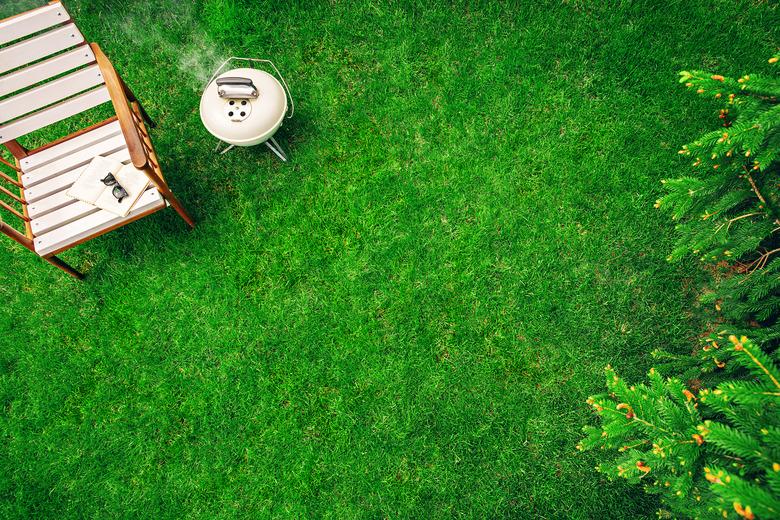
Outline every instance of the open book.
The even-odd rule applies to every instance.
[[[148,186],[150,181],[144,172],[135,168],[132,164],[124,165],[116,160],[98,156],[93,159],[66,193],[69,197],[80,200],[123,217],[127,215]]]

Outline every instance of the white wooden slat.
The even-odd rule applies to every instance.
[[[121,129],[118,120],[99,127],[88,132],[62,142],[56,145],[38,152],[34,152],[20,160],[20,167],[24,173],[31,173],[36,169],[80,150],[97,142],[121,133]]]
[[[99,65],[95,64],[60,78],[6,99],[0,102],[0,123],[5,123],[19,117],[36,111],[104,83],[103,77]]]
[[[75,200],[66,195],[66,190],[62,190],[38,201],[32,204],[28,205],[28,216],[32,219],[40,218],[48,213],[59,209],[75,202]]]
[[[63,172],[85,165],[97,156],[102,156],[116,152],[126,147],[124,136],[119,134],[100,141],[79,151],[76,151],[62,158],[34,170],[30,173],[24,173],[22,176],[22,184],[27,188],[31,188],[56,176]]]
[[[19,137],[97,106],[110,100],[110,96],[106,87],[104,86],[76,96],[28,116],[24,117],[0,127],[0,144]]]
[[[166,204],[156,188],[145,191],[133,209],[127,217],[120,217],[110,212],[103,210],[96,212],[35,238],[34,245],[36,252],[41,256],[56,252],[92,235],[99,233],[124,221],[128,221],[142,213],[163,208]]]
[[[36,202],[55,193],[66,189],[71,186],[82,172],[86,166],[81,166],[65,172],[58,176],[30,188],[25,188],[24,191],[25,200],[31,205]],[[129,151],[125,148],[106,157],[108,157],[123,162],[130,161]]]
[[[35,37],[27,39],[13,45],[8,46],[0,50],[0,74],[52,55],[75,46],[85,41],[83,36],[75,25],[71,23],[59,28],[54,29]]]
[[[14,93],[48,79],[86,64],[95,62],[94,54],[89,46],[84,45],[75,49],[9,74],[0,77],[0,97]]]
[[[66,190],[78,177],[84,168],[84,166],[76,169],[66,172],[57,177],[32,188],[24,190],[25,198],[29,205],[60,191]]]
[[[74,200],[72,204],[66,205],[41,217],[31,220],[31,226],[34,236],[38,236],[46,233],[80,219],[92,213],[99,211],[100,209],[93,205],[82,201]],[[154,189],[151,185],[148,189]]]
[[[74,200],[72,203],[53,211],[42,217],[32,220],[30,224],[34,236],[38,236],[49,232],[57,228],[61,227],[100,210],[100,208],[82,201]]]
[[[6,44],[12,41],[16,40],[70,20],[70,16],[65,9],[59,2],[23,13],[0,23],[0,45]]]

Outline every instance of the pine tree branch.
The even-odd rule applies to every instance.
[[[744,270],[749,270],[751,274],[755,271],[765,266],[770,256],[775,253],[780,252],[780,248],[777,248],[770,251],[764,253],[757,259],[746,266]]]
[[[758,212],[752,212],[754,213],[750,213],[733,218],[729,220],[728,219],[728,224],[729,228],[732,223],[741,219],[753,216],[759,215],[762,213]]]
[[[646,439],[643,439],[635,444],[622,446],[619,451],[626,451],[637,448],[637,447],[650,443],[650,440]]]
[[[747,341],[742,341],[734,342],[734,340],[731,340],[735,345],[735,350],[739,350],[736,347],[740,346],[741,348],[750,358],[769,378],[776,387],[780,390],[780,383],[761,362],[746,346]],[[750,345],[752,346],[752,342]]]
[[[715,233],[716,235],[725,225],[728,231],[730,228],[731,224],[741,219],[750,217],[755,216],[762,215],[762,212],[754,212],[746,214],[736,217],[732,218],[722,223],[716,228]],[[776,228],[780,230],[780,227]]]
[[[761,193],[758,188],[749,171],[747,167],[743,167],[745,171],[745,175],[749,182],[753,191],[764,206],[767,210],[774,218],[774,222],[780,227],[780,218],[772,205],[770,205]]]
[[[640,423],[646,426],[664,433],[668,435],[675,436],[676,432],[671,432],[661,427],[642,419],[635,415],[632,420]],[[611,408],[605,408],[604,411],[608,411],[616,414],[622,417],[625,417],[625,414],[620,411],[609,409]]]

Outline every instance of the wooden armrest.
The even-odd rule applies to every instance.
[[[122,81],[117,74],[112,64],[96,43],[91,43],[90,46],[96,56],[96,60],[102,74],[112,102],[134,166],[140,170],[147,166],[148,159],[132,115],[128,100],[123,87]]]

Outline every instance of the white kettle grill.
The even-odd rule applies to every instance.
[[[221,141],[230,145],[220,153],[225,153],[236,146],[252,146],[263,143],[283,161],[287,161],[287,157],[274,136],[286,118],[291,118],[294,113],[294,102],[286,82],[273,62],[266,59],[232,57],[225,60],[207,83],[200,101],[200,117],[207,130]],[[219,74],[233,60],[247,62],[249,67],[232,69],[224,73]],[[258,63],[268,64],[280,79],[261,69],[253,67]]]

